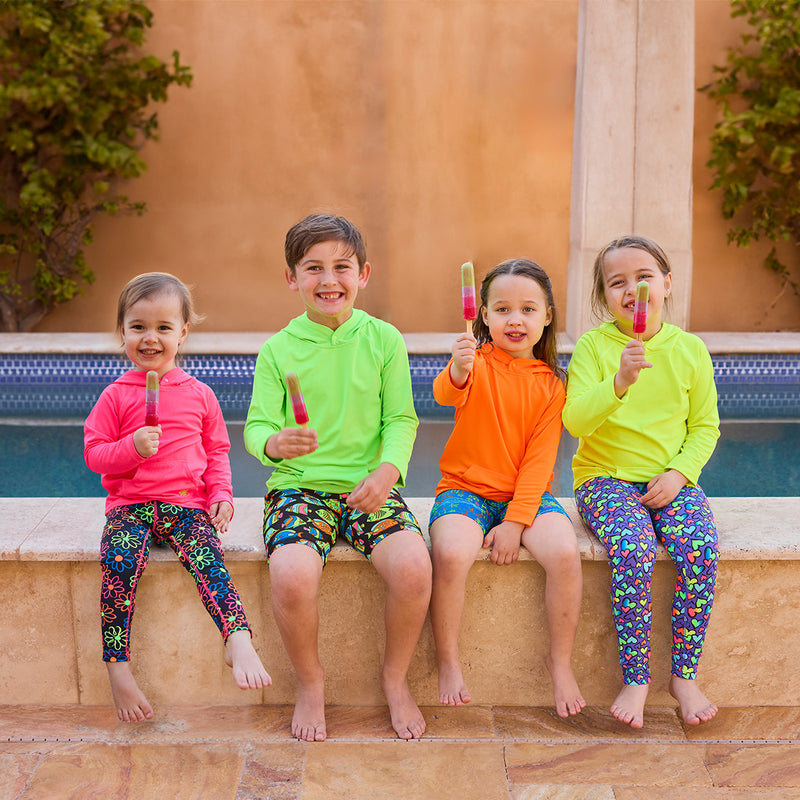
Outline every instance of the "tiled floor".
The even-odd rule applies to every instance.
[[[616,723],[604,709],[587,709],[580,717],[564,722],[547,709],[510,707],[425,708],[429,731],[421,742],[401,742],[393,737],[385,709],[334,707],[328,710],[329,741],[312,744],[293,741],[287,731],[291,708],[270,706],[159,708],[156,721],[130,727],[116,722],[109,707],[0,706],[0,800],[128,800],[229,800],[378,800],[382,798],[478,800],[793,800],[800,798],[800,707],[726,708],[707,726],[685,730],[671,708],[649,708],[644,730],[635,732]]]

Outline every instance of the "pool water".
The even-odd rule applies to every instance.
[[[99,476],[89,471],[83,460],[83,428],[79,421],[14,420],[0,425],[0,474],[4,478],[0,493],[1,497],[81,497],[104,496]],[[701,486],[709,496],[800,496],[800,421],[782,420],[723,420],[716,450],[701,476]],[[419,429],[406,485],[402,492],[407,497],[432,496],[439,478],[437,462],[452,428],[452,421],[422,419]],[[262,496],[269,471],[245,451],[242,441],[243,422],[231,422],[228,426],[230,438],[234,496],[243,497]],[[555,496],[572,496],[571,458],[578,443],[565,431],[561,440],[552,489]]]

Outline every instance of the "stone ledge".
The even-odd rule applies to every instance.
[[[2,498],[0,502],[0,518],[4,523],[0,533],[0,561],[98,561],[100,536],[104,522],[104,498]],[[722,560],[800,560],[800,543],[796,534],[796,522],[800,517],[800,497],[742,498],[710,498],[720,537],[720,552]],[[263,498],[240,498],[235,500],[236,513],[229,532],[222,538],[226,557],[229,561],[266,561],[261,531]],[[582,560],[605,562],[605,550],[586,530],[578,515],[573,498],[560,499],[572,519],[578,539]],[[409,498],[408,503],[420,522],[427,538],[427,522],[433,498]],[[330,556],[330,562],[361,560],[362,556],[344,543],[337,543]],[[151,552],[151,561],[173,561],[175,557],[171,550],[155,548]],[[524,547],[520,554],[520,561],[533,560]],[[662,561],[668,558],[662,547],[656,557]],[[488,551],[482,551],[478,560],[489,560]]]
[[[122,353],[118,337],[112,333],[70,333],[0,333],[0,354],[73,353]],[[800,332],[695,332],[705,342],[711,354],[728,353],[800,353]],[[215,332],[193,331],[187,340],[184,352],[188,354],[222,355],[227,354],[257,354],[264,342],[274,332]],[[449,353],[456,333],[405,333],[404,337],[409,353],[421,355]],[[558,336],[558,348],[560,353],[571,353],[575,343],[562,331]]]

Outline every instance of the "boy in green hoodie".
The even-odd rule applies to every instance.
[[[407,354],[401,335],[394,327],[353,307],[359,290],[366,286],[371,272],[360,231],[342,216],[311,215],[290,228],[285,240],[286,278],[291,290],[298,292],[306,310],[263,345],[256,364],[252,397],[244,432],[246,449],[264,464],[275,468],[267,483],[264,532],[270,568],[273,613],[298,680],[298,695],[292,723],[292,735],[308,742],[325,740],[324,675],[318,652],[318,588],[326,557],[339,534],[370,560],[386,584],[386,643],[381,682],[398,737],[415,740],[423,735],[426,723],[408,688],[407,673],[427,611],[431,585],[431,561],[417,522],[395,487],[403,485],[418,422],[414,411]],[[296,425],[285,375],[297,373],[309,416],[309,427]]]

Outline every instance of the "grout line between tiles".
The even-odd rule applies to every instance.
[[[393,736],[364,738],[360,737],[341,737],[329,736],[326,741],[333,743],[370,744],[378,742],[391,742],[400,745],[418,745],[446,743],[451,744],[504,744],[584,745],[588,746],[618,744],[629,745],[633,744],[662,745],[800,745],[799,739],[718,739],[678,740],[654,738],[622,739],[617,737],[565,738],[525,737],[474,737],[470,738],[448,737],[425,737],[420,740],[401,740]],[[133,744],[158,744],[167,739],[173,744],[253,743],[302,743],[293,737],[281,736],[261,736],[250,734],[244,734],[239,736],[186,737],[147,735],[139,737],[77,736],[12,737],[0,735],[0,743],[66,743]]]

